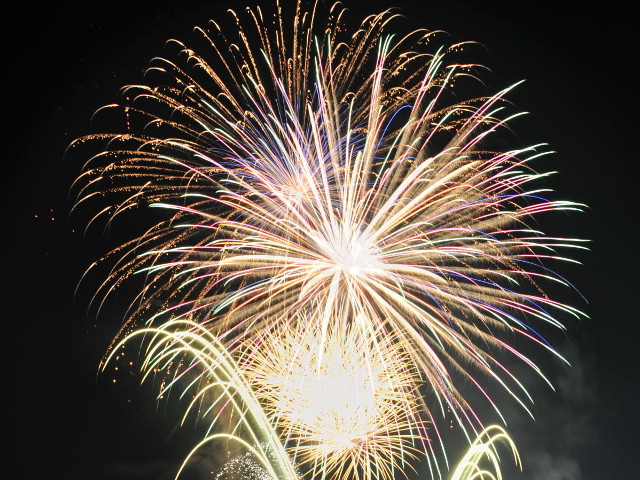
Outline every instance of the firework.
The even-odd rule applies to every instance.
[[[181,395],[192,400],[184,416],[185,420],[192,410],[204,410],[196,413],[204,418],[211,418],[211,423],[205,438],[195,446],[184,461],[178,472],[178,477],[193,455],[206,444],[220,439],[234,442],[243,446],[258,462],[256,470],[260,469],[273,479],[294,480],[299,477],[281,445],[272,426],[237,366],[233,358],[225,348],[208,330],[197,324],[186,320],[179,319],[167,322],[160,327],[139,329],[122,339],[106,358],[103,367],[107,366],[120,349],[135,339],[148,337],[142,352],[143,361],[140,366],[143,381],[159,372],[171,372],[172,380],[168,383],[163,383],[159,396],[167,392],[177,383],[184,379],[187,386]],[[225,408],[232,410],[238,419],[227,431],[219,433],[214,430]]]
[[[501,427],[492,425],[481,432],[460,461],[453,473],[451,480],[501,480],[502,476],[501,471],[499,466],[500,460],[495,450],[497,442],[502,442],[507,444],[511,450],[516,465],[521,467],[520,457],[513,441]],[[490,464],[489,469],[481,466],[483,460]]]
[[[78,209],[101,202],[93,221],[150,205],[161,210],[161,220],[114,252],[114,268],[97,295],[103,300],[133,273],[145,274],[146,284],[136,299],[126,327],[153,329],[184,321],[225,349],[243,383],[296,461],[321,475],[388,479],[420,450],[434,459],[440,413],[449,410],[470,439],[484,427],[468,399],[456,388],[459,378],[471,384],[498,410],[481,379],[489,377],[527,410],[528,392],[495,352],[504,352],[542,376],[540,369],[507,340],[521,337],[559,357],[537,330],[545,325],[562,329],[557,313],[581,316],[578,310],[548,297],[537,283],[569,284],[545,265],[549,261],[572,261],[557,252],[565,248],[582,248],[579,240],[550,237],[528,224],[545,212],[580,210],[578,203],[549,200],[539,181],[550,173],[536,173],[529,164],[547,152],[541,145],[504,151],[492,147],[495,138],[517,114],[509,114],[505,98],[513,86],[490,96],[451,102],[454,84],[474,75],[475,65],[457,61],[464,44],[437,47],[438,34],[418,30],[400,38],[386,32],[396,17],[391,11],[368,17],[351,37],[342,28],[343,7],[334,4],[324,24],[315,10],[305,12],[299,4],[290,24],[279,8],[273,26],[259,8],[248,10],[249,23],[236,17],[231,34],[214,22],[196,30],[203,45],[197,50],[173,40],[179,52],[175,59],[155,58],[149,69],[150,84],[124,88],[125,103],[104,108],[123,113],[125,131],[92,135],[76,142],[105,145],[88,163],[78,181]],[[326,423],[327,413],[312,411],[313,397],[297,402],[295,395],[313,396],[332,389],[330,375],[353,375],[347,382],[366,402],[331,414],[333,424]],[[339,436],[326,436],[333,427]],[[423,387],[427,397],[415,393]]]
[[[419,442],[426,437],[420,414],[419,394],[415,386],[419,379],[417,372],[411,369],[411,361],[390,335],[381,335],[374,340],[358,331],[362,326],[346,326],[333,330],[324,340],[319,328],[312,324],[305,330],[289,327],[286,332],[272,332],[257,345],[252,344],[241,368],[272,422],[287,441],[289,455],[301,466],[312,472],[321,472],[329,478],[344,479],[374,478],[393,479],[395,471],[404,471],[419,452],[428,451],[428,446]]]
[[[247,453],[239,457],[233,459],[226,463],[214,477],[215,480],[273,480],[273,478],[264,468],[261,464],[255,461],[251,453]]]

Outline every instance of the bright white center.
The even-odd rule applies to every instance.
[[[380,268],[382,264],[376,256],[376,250],[375,246],[371,245],[360,231],[352,231],[340,226],[340,227],[321,233],[311,231],[310,236],[329,259],[345,272],[353,275],[357,275],[364,271]]]
[[[379,428],[380,412],[385,405],[385,370],[382,364],[378,370],[370,365],[371,360],[353,334],[346,333],[341,335],[330,335],[323,344],[319,336],[309,335],[297,339],[298,344],[285,344],[280,347],[287,351],[286,365],[279,365],[280,376],[263,381],[263,385],[273,382],[271,386],[273,411],[279,419],[287,424],[292,435],[306,444],[320,455],[335,453],[352,448],[365,441]]]

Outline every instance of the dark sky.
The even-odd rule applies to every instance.
[[[3,24],[5,135],[2,214],[5,322],[3,351],[5,411],[3,428],[10,446],[4,469],[17,472],[16,478],[131,479],[171,478],[188,445],[189,432],[174,432],[175,416],[168,405],[156,410],[148,389],[113,385],[108,376],[97,376],[98,362],[119,324],[123,311],[112,305],[100,318],[86,312],[90,288],[83,288],[74,299],[74,290],[85,267],[103,253],[106,244],[97,232],[79,233],[82,227],[68,219],[70,185],[80,169],[78,159],[63,159],[66,146],[75,138],[90,131],[90,116],[99,106],[116,101],[118,87],[137,81],[151,56],[162,54],[165,38],[191,39],[191,27],[210,18],[225,19],[225,9],[239,2],[116,2],[53,3],[37,9],[24,1],[5,14]],[[636,278],[638,233],[637,188],[633,186],[638,136],[636,78],[632,73],[637,54],[633,17],[619,2],[606,2],[595,9],[542,2],[479,2],[455,0],[419,2],[368,1],[349,15],[351,21],[394,5],[407,15],[407,27],[447,30],[453,41],[476,40],[486,47],[478,50],[478,61],[491,68],[483,79],[493,91],[526,78],[510,99],[530,116],[513,126],[523,143],[548,142],[555,153],[549,167],[561,172],[551,182],[560,197],[588,204],[584,214],[568,216],[560,226],[566,234],[591,239],[590,252],[578,255],[584,266],[565,270],[589,304],[576,297],[571,302],[591,316],[582,322],[568,321],[568,337],[555,345],[574,364],[570,370],[550,362],[547,373],[557,387],[556,393],[534,384],[536,422],[524,417],[514,408],[505,408],[513,418],[510,428],[525,460],[525,473],[511,475],[509,480],[589,480],[632,478],[640,428],[637,405],[640,394],[636,361],[638,283]]]

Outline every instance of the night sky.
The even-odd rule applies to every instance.
[[[137,388],[137,377],[114,384],[110,375],[98,375],[98,363],[120,324],[126,306],[115,298],[99,317],[87,307],[97,279],[90,279],[74,293],[84,269],[117,242],[119,233],[104,236],[99,228],[82,233],[83,226],[69,217],[71,184],[81,168],[81,158],[63,155],[71,140],[91,132],[90,116],[100,106],[117,101],[120,86],[142,81],[142,73],[151,56],[162,55],[166,38],[192,39],[191,28],[212,18],[224,20],[226,7],[239,7],[240,2],[117,2],[53,3],[37,9],[26,2],[5,13],[3,25],[4,155],[2,217],[3,221],[4,327],[3,367],[5,407],[3,428],[9,447],[3,470],[16,472],[15,478],[138,480],[171,478],[193,439],[194,426],[175,430],[177,414],[169,402],[156,406],[149,388]],[[638,294],[638,216],[634,170],[638,161],[637,78],[632,73],[637,54],[634,17],[617,2],[605,2],[597,8],[557,6],[550,2],[479,2],[455,0],[419,2],[366,1],[366,7],[354,7],[348,17],[354,24],[365,15],[393,5],[408,16],[403,32],[418,27],[447,30],[453,41],[474,40],[481,44],[473,58],[491,69],[482,75],[490,93],[523,79],[527,80],[509,97],[519,109],[532,113],[514,123],[515,141],[525,145],[546,141],[556,153],[542,166],[561,172],[548,182],[560,198],[588,204],[585,213],[566,215],[551,225],[565,235],[590,239],[589,252],[575,255],[584,265],[562,268],[588,302],[576,294],[557,293],[592,318],[578,321],[567,318],[568,336],[554,338],[556,347],[572,363],[572,369],[547,359],[540,362],[556,387],[555,393],[540,382],[530,384],[535,400],[535,423],[514,405],[505,405],[508,427],[524,459],[524,473],[510,474],[508,480],[591,480],[632,478],[640,428],[637,404],[640,397],[636,354],[639,318],[635,306]]]

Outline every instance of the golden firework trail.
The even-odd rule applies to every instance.
[[[143,332],[161,335],[152,352],[160,358],[174,354],[172,337],[162,329],[185,321],[206,343],[190,337],[189,345],[223,348],[232,374],[261,413],[297,464],[317,477],[389,479],[420,451],[428,457],[433,474],[440,475],[434,446],[440,443],[439,421],[449,410],[471,441],[484,425],[458,386],[460,380],[471,385],[500,413],[486,387],[498,383],[526,410],[530,395],[508,366],[513,359],[545,378],[537,365],[514,346],[521,338],[561,358],[537,330],[563,328],[558,315],[582,316],[580,311],[547,296],[543,284],[571,286],[546,264],[572,260],[558,252],[582,248],[580,240],[548,236],[532,224],[546,212],[580,210],[579,204],[551,199],[541,180],[552,172],[536,173],[530,164],[548,152],[543,145],[505,150],[497,147],[508,124],[520,113],[510,113],[506,97],[514,85],[489,96],[453,100],[456,84],[474,76],[478,66],[460,61],[465,44],[438,47],[439,33],[420,30],[401,36],[387,33],[398,16],[389,10],[366,18],[352,35],[343,28],[344,7],[332,5],[324,23],[317,9],[306,10],[299,4],[290,20],[278,5],[272,23],[259,6],[246,11],[248,22],[233,12],[231,28],[213,22],[196,30],[198,49],[174,40],[175,58],[154,58],[148,70],[148,84],[123,88],[124,104],[106,106],[97,115],[119,114],[125,119],[123,132],[90,134],[74,143],[98,148],[77,180],[78,210],[100,205],[89,223],[150,205],[160,210],[146,231],[112,252],[113,269],[96,295],[101,303],[132,274],[144,275],[146,283],[135,300],[122,336],[143,324]],[[329,425],[311,406],[315,399],[296,400],[289,389],[297,381],[300,396],[335,390],[330,375],[354,374],[353,388],[373,403],[350,406],[353,417],[333,413],[338,436],[327,437]],[[208,363],[192,348],[176,351],[191,356],[209,372]]]

